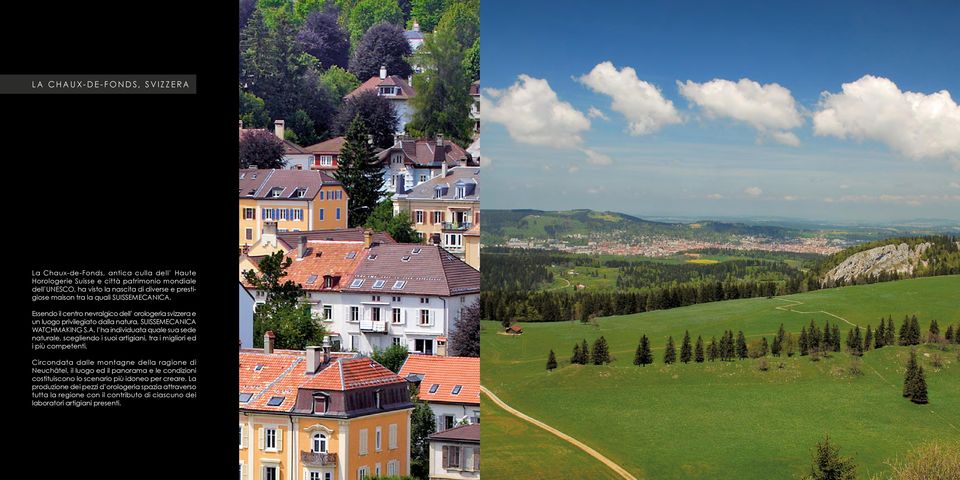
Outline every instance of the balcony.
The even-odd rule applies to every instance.
[[[474,225],[470,222],[463,222],[459,223],[449,222],[444,222],[442,225],[442,230],[447,231],[467,231]]]
[[[387,321],[380,321],[362,320],[360,323],[360,329],[362,332],[381,333],[387,333]]]
[[[301,461],[305,466],[318,467],[322,467],[337,466],[338,458],[336,453],[322,453],[306,451],[301,451]]]

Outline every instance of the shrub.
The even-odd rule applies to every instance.
[[[765,371],[769,370],[769,365],[768,361],[766,357],[760,357],[757,363],[757,368],[761,371]]]
[[[903,459],[896,459],[888,463],[893,473],[879,478],[894,480],[943,480],[960,478],[960,443],[951,443],[931,442],[916,447],[909,451]]]
[[[856,376],[860,376],[863,375],[863,371],[861,361],[859,357],[852,357],[848,369],[849,374]]]

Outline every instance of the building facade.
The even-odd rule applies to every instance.
[[[277,232],[346,228],[348,221],[348,197],[340,182],[324,172],[307,170],[279,170],[241,169],[239,173],[239,245],[248,247],[258,242],[266,222],[276,222]]]
[[[401,194],[393,196],[395,212],[407,212],[413,222],[413,226],[425,242],[440,246],[462,259],[475,268],[479,269],[479,240],[480,228],[479,167],[455,167],[450,169],[441,168],[440,174]]]
[[[314,156],[314,161],[310,168],[316,170],[321,170],[331,174],[336,171],[339,165],[339,156],[345,142],[345,137],[339,136],[304,148]]]
[[[392,475],[409,475],[411,405],[406,382],[383,366],[365,357],[331,352],[331,346],[309,347],[303,351],[272,349],[272,332],[266,332],[263,349],[241,349],[239,356],[239,478],[243,480],[353,480]]]
[[[365,92],[374,92],[379,96],[386,99],[393,105],[398,117],[395,133],[400,134],[405,131],[405,125],[413,119],[414,108],[409,101],[416,94],[411,84],[412,77],[405,79],[397,75],[389,75],[385,66],[381,66],[379,76],[373,76],[344,97],[345,101]]]
[[[398,374],[416,386],[419,400],[427,402],[434,414],[437,433],[465,424],[477,424],[480,420],[480,363],[478,357],[457,357],[410,354]]]
[[[480,426],[479,424],[462,426],[433,434],[429,436],[430,448],[430,459],[429,476],[430,480],[471,480],[480,478]]]

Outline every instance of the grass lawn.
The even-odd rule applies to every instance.
[[[960,276],[949,276],[834,289],[783,297],[803,304],[763,298],[713,303],[662,311],[600,319],[596,326],[568,322],[523,324],[524,334],[516,337],[496,335],[498,324],[483,322],[481,338],[481,382],[513,407],[539,419],[593,447],[641,478],[791,478],[806,472],[814,444],[826,434],[857,462],[861,479],[885,470],[884,461],[902,453],[907,446],[926,440],[960,441],[960,364],[956,350],[945,354],[927,346],[919,349],[927,378],[931,404],[918,407],[901,397],[903,367],[909,350],[903,346],[868,351],[862,359],[862,376],[848,373],[852,358],[842,352],[815,363],[804,357],[770,359],[771,370],[759,372],[755,360],[665,366],[661,354],[668,335],[673,336],[678,348],[685,329],[708,340],[726,329],[743,330],[749,340],[765,336],[770,340],[781,323],[795,334],[812,319],[820,326],[841,321],[822,313],[798,313],[775,308],[781,306],[804,312],[829,311],[863,327],[891,314],[898,328],[904,314],[917,314],[924,332],[934,317],[945,331],[948,324],[960,325]],[[506,436],[487,426],[482,430],[484,444],[524,454],[506,461],[495,455],[484,455],[484,470],[503,473],[495,478],[516,478],[536,472],[524,456],[538,456],[534,463],[541,466],[554,451],[531,449],[537,434],[550,435],[531,427]],[[591,343],[602,334],[608,341],[615,361],[607,367],[568,365],[574,343],[584,338]],[[642,368],[631,365],[640,334],[648,334],[654,349],[655,364]],[[564,467],[566,474],[547,478],[592,478],[600,463],[586,456],[580,468]],[[496,425],[506,413],[484,402],[484,422]],[[544,371],[549,349],[555,350],[561,366],[555,372]],[[937,371],[930,364],[931,356],[940,353],[946,365]],[[839,323],[845,338],[850,325]]]

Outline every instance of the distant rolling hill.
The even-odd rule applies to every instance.
[[[561,211],[546,211],[525,209],[515,210],[485,210],[482,231],[483,239],[485,244],[498,243],[510,238],[532,239],[548,239],[580,234],[622,232],[628,235],[659,235],[681,238],[693,238],[709,240],[721,240],[734,235],[753,235],[777,238],[800,235],[802,231],[775,226],[760,226],[737,223],[727,223],[708,221],[689,223],[669,223],[650,221],[618,212],[603,212],[584,209]]]

